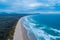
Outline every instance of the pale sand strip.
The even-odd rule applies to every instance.
[[[17,24],[16,27],[13,40],[29,40],[27,36],[26,30],[21,26],[21,19],[20,19]]]

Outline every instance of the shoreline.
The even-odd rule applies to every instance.
[[[19,21],[17,23],[14,34],[13,40],[28,40],[28,39],[26,31],[24,27],[22,27],[21,23],[21,19],[23,18],[19,19]]]

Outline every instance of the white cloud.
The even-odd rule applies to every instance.
[[[41,3],[33,3],[28,5],[30,6],[28,7],[34,7],[45,6],[47,7],[51,5],[47,4]]]
[[[28,7],[33,8],[44,5],[41,3],[30,3],[28,6]]]
[[[47,7],[51,9],[55,9],[54,8],[53,6],[57,3],[59,3],[59,0],[55,1],[57,0],[44,0],[47,2],[38,2],[38,0],[0,0],[0,2],[5,3],[11,6],[7,8],[9,9],[3,9],[2,10],[2,11],[6,10],[4,11],[8,12],[12,11],[13,13],[14,11],[17,12],[26,11],[31,10],[35,10],[35,7],[37,9],[39,7],[43,7],[41,6],[46,7]],[[8,11],[8,10],[9,10],[9,11]]]

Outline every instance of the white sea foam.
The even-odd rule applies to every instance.
[[[60,30],[57,29],[54,29],[54,28],[50,27],[49,26],[42,24],[42,26],[39,26],[39,28],[37,28],[38,27],[37,25],[41,25],[41,24],[38,24],[38,23],[37,24],[35,20],[31,19],[29,20],[28,17],[26,19],[24,19],[25,21],[23,24],[25,23],[25,27],[28,29],[26,25],[28,25],[29,28],[29,31],[32,31],[33,32],[37,40],[52,40],[52,39],[56,40],[57,38],[60,38],[60,36],[57,36],[57,35],[55,36],[50,34],[50,33],[48,33],[44,30],[43,29],[49,30],[48,31],[51,30],[51,31],[54,31],[56,33],[57,32],[60,33]],[[27,24],[27,23],[29,23]],[[25,22],[26,22],[26,23]],[[36,26],[36,27],[35,26]],[[29,36],[30,36],[30,35]]]

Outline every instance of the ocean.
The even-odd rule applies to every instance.
[[[35,36],[36,40],[60,40],[60,14],[35,14],[37,15],[33,15],[27,16],[22,19],[22,23],[26,29],[27,30],[27,34],[30,39],[31,40],[33,39],[33,36]]]

